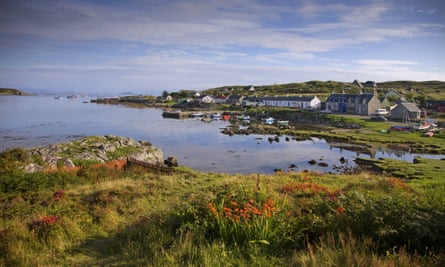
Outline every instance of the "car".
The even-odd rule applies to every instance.
[[[331,112],[331,110],[327,109],[323,109],[319,111],[321,112],[319,113],[330,114]]]
[[[389,115],[389,112],[385,109],[378,109],[375,111],[375,115],[380,116],[378,115],[382,115],[384,116]]]

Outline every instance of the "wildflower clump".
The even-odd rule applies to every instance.
[[[57,224],[59,222],[60,218],[56,216],[43,216],[38,219],[33,220],[29,223],[28,224],[28,228],[31,232],[35,233],[37,237],[41,240],[49,241],[51,234],[52,231],[53,233],[53,226]]]
[[[281,208],[276,206],[273,198],[268,198],[262,202],[257,202],[251,198],[244,202],[231,201],[227,203],[223,201],[219,204],[215,204],[211,202],[208,203],[208,209],[215,219],[219,236],[225,241],[238,244],[253,243],[259,243],[268,244],[277,237],[281,226],[285,224],[286,214],[282,212]]]
[[[32,230],[37,231],[43,230],[56,223],[59,221],[59,217],[55,216],[43,216],[38,219],[32,221],[28,224],[28,228],[32,231]]]

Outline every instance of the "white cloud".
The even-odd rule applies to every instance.
[[[363,60],[358,60],[357,63],[364,65],[381,67],[391,65],[389,66],[398,65],[415,65],[419,63],[413,61],[395,60],[391,60],[371,59],[361,59]]]

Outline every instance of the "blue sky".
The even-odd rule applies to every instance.
[[[321,80],[331,80],[351,82],[355,79],[380,81],[401,80],[445,80],[445,0],[353,1],[305,0],[299,1],[221,0],[131,0],[127,1],[73,0],[1,0],[0,8],[0,87],[49,89],[60,91],[115,93],[126,91],[158,95],[167,90],[193,89],[198,90],[227,85],[258,85]]]

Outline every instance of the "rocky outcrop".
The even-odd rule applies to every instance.
[[[56,144],[30,149],[29,152],[33,158],[39,159],[39,163],[31,163],[25,166],[25,171],[33,172],[43,169],[41,168],[75,167],[77,163],[84,161],[90,161],[100,163],[108,161],[127,157],[153,164],[163,164],[163,152],[159,149],[153,146],[150,142],[144,141],[136,141],[130,138],[111,135],[93,136],[83,138],[66,143]]]

